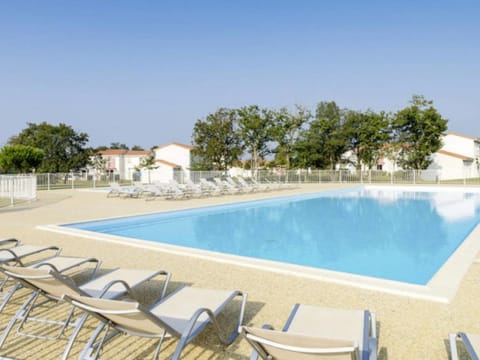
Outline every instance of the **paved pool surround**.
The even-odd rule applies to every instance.
[[[194,255],[128,245],[124,243],[105,241],[42,230],[43,225],[58,224],[203,206],[309,192],[313,192],[351,186],[337,184],[304,185],[298,189],[275,192],[178,201],[107,198],[105,192],[62,190],[39,192],[38,201],[13,208],[0,208],[1,237],[16,237],[30,244],[49,244],[61,246],[65,255],[94,256],[102,260],[104,268],[125,267],[166,269],[172,272],[172,288],[186,283],[194,286],[230,289],[235,288],[247,292],[249,296],[245,320],[247,324],[259,326],[267,322],[280,329],[295,302],[321,306],[368,309],[377,313],[380,359],[447,359],[449,355],[447,337],[449,332],[463,331],[480,333],[480,308],[477,300],[480,295],[480,263],[475,260],[465,265],[466,272],[453,295],[445,302],[435,301],[381,291],[371,288],[361,288],[297,273],[270,271],[264,268],[239,265],[223,261],[215,261]],[[248,359],[250,350],[245,341],[239,338],[225,351],[219,346],[213,331],[208,331],[185,349],[184,359]],[[0,351],[0,355],[20,359],[31,359],[33,355],[46,358],[59,358],[66,341],[51,342],[18,337],[13,333]],[[122,337],[112,343],[112,347],[106,349],[105,358],[151,358],[155,349],[155,342]],[[74,348],[72,358],[76,358],[91,331],[96,325],[96,320],[90,319]],[[26,289],[0,316],[2,330],[26,294]],[[140,297],[147,302],[153,299],[155,293],[151,285],[140,290]],[[165,356],[173,351],[175,342],[166,342]],[[60,307],[58,316],[67,313],[67,307]],[[479,257],[475,250],[471,257]]]

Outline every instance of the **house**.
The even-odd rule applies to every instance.
[[[442,139],[443,145],[441,149],[432,155],[432,163],[427,170],[434,170],[438,172],[438,179],[445,180],[480,177],[480,166],[479,162],[480,156],[480,139],[456,133],[449,132]]]
[[[192,159],[191,152],[194,147],[187,145],[173,142],[166,145],[156,147],[152,149],[155,160],[155,164],[152,169],[142,169],[141,174],[143,184],[144,183],[161,182],[167,182],[178,177],[190,177],[191,157]]]
[[[423,175],[426,179],[448,180],[480,177],[480,139],[473,137],[451,132],[449,132],[442,137],[442,148],[435,153],[431,155],[432,162]],[[381,170],[390,173],[401,170],[397,163],[394,148],[388,144],[384,147],[385,155],[377,160],[376,166],[371,170]],[[342,167],[352,171],[356,170],[353,165],[356,161],[355,155],[350,152],[346,152],[343,157],[344,164],[347,164]],[[363,164],[361,170],[368,170]]]
[[[101,158],[101,164],[95,165],[96,169],[95,171],[110,174],[118,174],[120,180],[131,180],[137,171],[136,169],[140,164],[143,159],[150,155],[151,151],[145,150],[107,149],[97,153]],[[95,157],[91,160],[95,163]]]

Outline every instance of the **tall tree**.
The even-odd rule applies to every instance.
[[[22,145],[31,146],[43,150],[45,154],[42,162],[38,168],[38,172],[67,172],[85,167],[88,163],[91,152],[89,148],[85,148],[89,137],[85,132],[77,133],[72,127],[62,123],[57,126],[43,122],[39,124],[31,123],[17,135],[9,139],[8,145]]]
[[[194,161],[193,167],[199,170],[225,170],[232,165],[234,161],[238,160],[242,153],[241,139],[236,131],[236,111],[231,109],[221,108],[214,113],[209,115],[204,119],[198,119],[194,126],[192,137]]]
[[[5,146],[0,152],[0,168],[3,172],[10,173],[27,173],[35,170],[41,163],[45,155],[44,151],[31,146],[19,145],[12,145],[10,146]]]
[[[312,116],[310,111],[301,106],[296,105],[296,113],[290,113],[286,108],[282,108],[278,111],[273,112],[272,139],[278,143],[277,148],[273,151],[277,154],[277,158],[283,158],[285,161],[286,168],[289,169],[291,164],[291,158],[293,154],[295,144],[300,134],[302,128]]]
[[[296,160],[299,165],[305,167],[310,166],[318,168],[325,168],[334,169],[336,165],[340,162],[342,155],[348,150],[348,138],[343,130],[344,120],[344,111],[339,108],[336,103],[332,102],[321,102],[317,105],[315,119],[310,124],[309,129],[303,132],[296,146]]]
[[[256,105],[252,105],[243,107],[237,110],[238,118],[239,133],[245,147],[250,154],[252,163],[252,168],[255,172],[258,167],[260,159],[264,159],[271,151],[268,145],[272,138],[272,133],[271,133],[273,113],[267,109],[260,109],[260,107]]]
[[[109,148],[112,149],[116,149],[129,150],[129,148],[126,144],[117,142],[112,142]]]
[[[378,160],[382,149],[390,139],[389,128],[389,120],[386,113],[382,112],[378,114],[370,110],[365,112],[353,111],[347,111],[344,127],[344,131],[347,137],[349,145],[349,149],[355,156],[355,165],[357,170],[361,169],[362,163],[370,169],[375,165]]]
[[[392,125],[394,140],[401,148],[399,156],[399,163],[403,168],[420,170],[428,167],[432,163],[431,155],[442,147],[441,137],[447,129],[448,120],[443,118],[433,106],[433,101],[426,100],[424,96],[418,95],[414,95],[410,101],[411,105],[397,112],[393,120]]]

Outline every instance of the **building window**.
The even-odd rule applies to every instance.
[[[383,165],[381,164],[377,164],[376,166],[376,170],[382,170]]]

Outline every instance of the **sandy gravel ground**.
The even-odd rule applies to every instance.
[[[260,194],[222,197],[179,201],[107,198],[105,193],[70,190],[45,191],[38,194],[39,199],[35,202],[12,208],[0,208],[0,237],[16,237],[26,243],[59,245],[65,255],[92,256],[101,259],[104,268],[122,267],[164,269],[173,273],[170,290],[185,283],[193,286],[229,289],[239,289],[248,293],[249,299],[244,323],[258,326],[269,323],[280,329],[293,306],[297,302],[322,306],[371,310],[377,314],[380,359],[449,359],[448,333],[459,330],[480,333],[480,263],[473,263],[463,280],[456,296],[450,304],[443,304],[348,287],[320,281],[231,265],[144,249],[126,245],[114,245],[101,241],[64,235],[36,229],[36,225],[43,225],[184,208],[258,198],[329,189],[340,185],[306,185],[300,189]],[[66,343],[65,337],[55,341],[43,341],[20,337],[13,331],[0,351],[0,355],[18,359],[58,359]],[[227,349],[222,349],[216,340],[214,332],[210,328],[184,351],[184,359],[248,359],[250,351],[245,341],[239,338]],[[156,342],[119,335],[105,350],[101,359],[150,359],[155,349]],[[0,315],[0,328],[3,329],[28,292],[23,289]],[[70,357],[77,358],[90,332],[98,323],[91,318],[82,331]],[[151,302],[160,283],[154,281],[138,290],[139,297],[146,302]],[[66,315],[67,309],[64,305],[43,310],[55,318]],[[167,340],[162,358],[167,358],[177,344],[172,340]],[[228,309],[225,318],[236,309]]]

